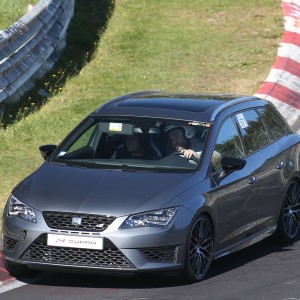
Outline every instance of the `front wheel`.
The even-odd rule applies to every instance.
[[[297,240],[299,236],[300,222],[300,186],[298,181],[292,180],[288,187],[284,198],[282,207],[278,223],[278,234],[283,242],[293,243]]]
[[[202,280],[206,275],[209,269],[212,260],[213,246],[213,232],[212,225],[209,219],[204,215],[200,215],[193,224],[188,240],[186,250],[186,256],[185,267],[183,271],[184,278],[190,282],[194,282]]]

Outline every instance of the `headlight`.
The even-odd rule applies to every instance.
[[[128,229],[144,227],[149,227],[168,228],[172,223],[179,209],[179,207],[175,207],[173,208],[163,209],[155,211],[146,212],[141,214],[137,214],[129,216],[120,227],[120,229]]]
[[[36,217],[34,211],[34,209],[18,200],[13,196],[11,194],[9,202],[8,216],[18,216],[26,220],[36,223]]]

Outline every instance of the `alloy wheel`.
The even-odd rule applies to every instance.
[[[293,239],[297,235],[299,231],[300,221],[300,188],[298,183],[294,181],[292,181],[289,186],[284,200],[283,209],[283,221],[284,227],[286,234],[289,239]]]
[[[213,236],[212,227],[210,222],[205,216],[201,216],[194,224],[190,234],[189,242],[188,247],[188,260],[189,270],[193,279],[198,280],[202,279],[206,274],[210,266],[212,260],[213,242]]]

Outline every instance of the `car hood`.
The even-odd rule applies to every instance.
[[[54,164],[50,163],[45,163],[34,173],[23,181],[14,189],[13,194],[17,199],[34,208],[40,211],[59,211],[96,214],[119,216],[161,208],[185,190],[197,183],[198,174],[184,173],[160,173],[95,169],[80,168]]]

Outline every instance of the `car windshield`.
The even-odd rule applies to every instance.
[[[89,117],[63,142],[57,150],[52,162],[78,167],[91,168],[100,168],[126,170],[135,169],[160,172],[171,171],[176,171],[187,172],[196,170],[200,162],[202,150],[204,149],[205,140],[210,124],[189,121],[183,122],[150,118],[109,118]]]

